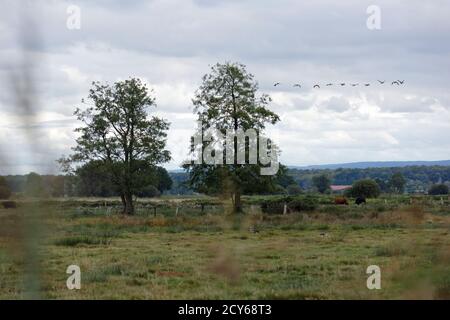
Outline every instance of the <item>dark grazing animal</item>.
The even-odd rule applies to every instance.
[[[357,197],[355,201],[356,206],[357,205],[366,204],[366,199],[363,197]]]
[[[338,205],[348,205],[348,202],[346,198],[344,197],[336,197],[335,200],[335,204]]]

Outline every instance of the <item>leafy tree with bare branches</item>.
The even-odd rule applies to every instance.
[[[121,197],[125,214],[134,214],[133,196],[143,187],[141,176],[145,167],[152,167],[170,160],[170,152],[165,150],[167,131],[170,124],[165,120],[155,116],[149,117],[147,110],[151,107],[155,107],[155,99],[146,86],[138,78],[131,78],[124,81],[120,81],[110,85],[93,82],[88,98],[94,103],[84,110],[77,108],[74,114],[85,124],[75,130],[80,134],[76,141],[77,145],[73,149],[74,153],[70,158],[70,163],[85,163],[91,161],[98,161],[103,165],[106,171],[110,173],[111,182],[116,188]],[[65,164],[64,160],[60,160],[60,164]]]
[[[258,135],[262,135],[267,124],[275,124],[280,120],[279,116],[270,110],[268,106],[271,100],[267,94],[258,94],[259,87],[252,74],[248,73],[243,64],[227,62],[223,64],[218,63],[211,68],[211,72],[205,75],[202,82],[193,99],[194,112],[197,116],[200,126],[198,134],[202,135],[207,129],[214,129],[220,131],[224,135],[229,131],[236,133],[240,130],[254,129]],[[219,166],[194,163],[183,165],[189,174],[189,184],[195,191],[226,196],[230,195],[233,203],[233,212],[242,212],[241,196],[243,192],[260,188],[268,190],[274,186],[274,181],[276,177],[260,175],[261,164],[237,164],[238,148],[242,148],[235,139],[232,143],[234,151],[234,164],[224,164]],[[245,151],[246,159],[249,155],[248,148],[248,142],[246,142]]]

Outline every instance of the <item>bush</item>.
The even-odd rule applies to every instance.
[[[0,185],[0,199],[3,200],[9,199],[11,195],[11,191],[7,186],[1,185]]]
[[[269,199],[263,201],[261,204],[261,209],[263,213],[272,214],[283,214],[284,210],[284,205],[289,197],[287,197],[283,198]]]
[[[272,214],[283,214],[284,210],[284,206],[286,203],[288,211],[293,211],[297,212],[304,211],[311,211],[316,209],[318,205],[317,199],[311,196],[299,197],[291,197],[287,196],[289,197],[284,197],[280,198],[270,199],[263,201],[261,205],[261,209],[263,213]]]
[[[296,184],[292,184],[294,185],[290,185],[287,187],[287,191],[289,195],[294,195],[292,196],[298,195],[302,193],[302,190],[300,186]]]
[[[68,237],[60,239],[56,241],[55,242],[56,245],[60,246],[64,246],[73,247],[79,245],[109,245],[111,242],[111,238],[107,237],[102,237],[82,236],[70,236],[72,237]]]
[[[309,196],[308,196],[301,198],[297,198],[293,200],[288,203],[288,207],[290,210],[298,212],[303,211],[312,211],[316,209],[318,205],[318,202],[316,198]]]
[[[146,197],[150,198],[154,197],[158,197],[162,194],[161,193],[156,187],[152,185],[147,185],[149,186],[144,187],[135,194],[139,197]]]
[[[449,188],[447,185],[443,184],[436,184],[432,186],[431,187],[428,192],[430,196],[431,195],[448,195],[449,193]]]
[[[331,180],[327,175],[323,174],[315,176],[312,177],[312,182],[318,192],[323,193],[324,193],[330,189]]]
[[[36,173],[32,172],[27,175],[27,176],[25,188],[25,193],[27,196],[36,197],[45,197],[49,196],[49,195],[45,187],[45,185],[42,176]]]
[[[346,192],[347,196],[358,198],[356,197],[367,198],[375,198],[379,196],[381,192],[380,188],[376,181],[375,181],[371,179],[365,179],[363,180],[359,180],[353,183],[353,185],[351,189]]]

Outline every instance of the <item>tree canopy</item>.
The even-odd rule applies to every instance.
[[[353,183],[352,188],[348,190],[347,194],[354,197],[371,198],[376,198],[380,195],[381,191],[379,186],[378,185],[374,180],[370,179],[362,179],[364,180],[359,180]]]
[[[331,180],[326,174],[323,174],[319,175],[313,176],[312,181],[313,184],[319,193],[324,193],[330,189]]]
[[[449,193],[449,188],[447,185],[443,184],[436,184],[431,186],[428,192],[431,195],[448,195]]]
[[[76,141],[77,145],[73,149],[74,153],[70,158],[70,162],[81,163],[96,161],[102,164],[103,168],[111,174],[111,182],[116,188],[121,197],[124,208],[124,213],[134,214],[133,195],[144,186],[142,182],[142,171],[144,167],[151,167],[170,160],[170,153],[166,149],[166,133],[170,124],[165,120],[155,116],[149,117],[148,108],[156,106],[155,99],[145,84],[135,77],[127,80],[117,82],[112,85],[93,82],[88,97],[93,104],[82,110],[78,108],[75,113],[78,119],[83,122],[83,126],[77,128],[76,132],[80,134]]]
[[[219,63],[212,67],[210,73],[204,75],[202,83],[193,100],[194,110],[199,124],[198,135],[203,136],[208,129],[214,129],[224,135],[231,131],[236,133],[240,130],[245,131],[250,129],[255,130],[258,136],[262,136],[267,124],[275,124],[280,120],[279,116],[267,108],[271,100],[269,96],[265,94],[258,95],[258,85],[253,75],[247,72],[245,66],[241,64],[228,62],[223,64]],[[246,160],[250,158],[250,138],[244,142],[245,147],[238,144],[237,138],[232,141],[223,142],[219,147],[224,149],[233,151],[232,163],[219,159],[220,165],[212,165],[203,163],[190,163],[183,166],[189,173],[189,185],[199,192],[214,193],[231,196],[235,213],[241,210],[241,194],[249,190],[255,192],[259,189],[273,187],[273,177],[260,175],[261,164],[242,163],[238,162],[238,153],[243,147]],[[202,142],[200,147],[203,155],[207,145]]]

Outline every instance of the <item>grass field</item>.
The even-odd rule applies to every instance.
[[[203,213],[182,209],[176,216],[173,208],[161,209],[156,214],[151,210],[140,210],[136,216],[124,217],[107,206],[91,206],[81,199],[65,202],[36,202],[24,203],[17,209],[0,209],[0,299],[16,299],[30,297],[50,299],[396,299],[450,299],[450,205],[432,200],[420,204],[403,203],[397,199],[375,200],[362,207],[323,205],[313,212],[292,213],[284,215],[265,215],[253,207],[244,215],[228,215],[225,210],[206,208]],[[68,290],[66,286],[66,268],[70,265],[81,266],[82,290]],[[377,265],[381,268],[382,290],[368,290],[366,268],[370,265]]]

